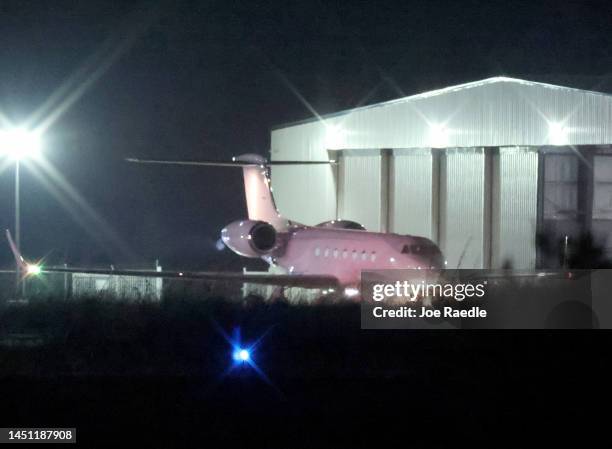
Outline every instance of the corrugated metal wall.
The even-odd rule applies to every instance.
[[[289,139],[292,150],[297,154],[304,148],[349,149],[384,148],[415,148],[434,147],[438,148],[606,144],[612,143],[612,96],[568,88],[507,78],[495,78],[439,90],[348,111],[316,121],[277,129],[272,132],[272,150],[276,150],[275,135],[290,132],[295,136]],[[554,127],[559,132],[551,133],[551,124],[559,125]]]
[[[428,149],[394,150],[390,161],[389,212],[389,231],[401,234],[408,234],[424,236],[437,241],[438,186],[438,168],[437,159],[434,152],[440,151]]]
[[[368,231],[383,231],[385,226],[386,210],[386,186],[382,185],[386,182],[383,173],[383,157],[379,151],[374,152],[370,151],[363,155],[353,152],[343,152],[340,158],[338,182],[338,219],[353,220],[363,225]]]
[[[488,261],[487,229],[489,217],[487,191],[488,177],[485,150],[481,148],[472,149],[449,149],[445,150],[440,162],[440,198],[439,243],[447,262],[447,268],[482,268],[487,267]]]
[[[272,185],[276,204],[281,213],[288,218],[306,224],[312,225],[336,218],[337,213],[336,209],[337,201],[336,174],[337,166],[279,166],[272,168]],[[272,132],[271,155],[272,160],[326,160],[330,158],[326,146],[320,144],[324,139],[320,136],[321,130],[317,123],[303,125],[297,129],[289,128]]]
[[[522,147],[514,148],[501,148],[493,157],[492,223],[492,239],[491,264],[493,268],[500,268],[507,264],[516,268],[534,268],[536,263],[536,250],[538,179],[538,156],[537,149]]]

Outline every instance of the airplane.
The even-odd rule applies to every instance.
[[[155,160],[129,158],[125,160],[133,163],[183,166],[242,167],[248,217],[228,224],[221,232],[221,239],[226,246],[239,256],[264,259],[269,265],[282,269],[282,274],[267,274],[259,275],[231,272],[177,271],[111,270],[84,268],[47,267],[27,263],[16,247],[8,230],[7,235],[11,249],[18,263],[25,274],[52,273],[83,273],[208,280],[221,280],[290,287],[316,288],[342,293],[347,297],[358,296],[362,270],[415,269],[438,271],[444,268],[443,256],[438,246],[426,237],[367,231],[362,225],[350,220],[331,220],[312,226],[301,224],[282,216],[276,208],[270,181],[270,166],[335,164],[335,161],[268,161],[258,154],[244,154],[227,162]]]

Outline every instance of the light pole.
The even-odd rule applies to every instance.
[[[15,186],[14,190],[15,196],[15,241],[18,252],[21,253],[20,211],[20,159],[15,159]],[[19,292],[19,287],[21,283],[21,296],[25,298],[25,282],[20,283],[21,279],[21,265],[16,262],[16,269],[15,290],[16,296]]]
[[[9,129],[0,130],[0,156],[12,159],[15,163],[15,243],[18,251],[21,251],[21,234],[20,211],[20,161],[35,158],[38,156],[41,150],[41,141],[39,133],[20,128],[11,128]],[[16,261],[16,275],[15,294],[25,297],[25,283],[21,283],[21,266]]]

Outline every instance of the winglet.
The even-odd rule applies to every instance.
[[[6,233],[7,239],[11,250],[13,254],[18,265],[20,265],[23,269],[27,269],[27,265],[24,259],[17,248],[17,247],[13,239],[9,230],[7,228]]]

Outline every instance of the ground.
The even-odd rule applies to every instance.
[[[605,352],[609,336],[603,332],[371,331],[361,330],[357,305],[297,307],[256,303],[246,306],[215,299],[206,302],[174,300],[160,305],[109,303],[93,300],[70,304],[51,302],[17,308],[3,308],[0,317],[5,337],[19,329],[45,336],[30,346],[4,346],[0,352],[2,426],[76,426],[79,445],[86,447],[110,447],[125,441],[136,447],[374,447],[397,440],[410,447],[446,447],[465,444],[492,447],[522,447],[538,441],[581,439],[598,430],[594,400],[604,403],[607,397]],[[246,364],[232,367],[231,348],[222,334],[240,327],[243,344],[264,336],[252,354],[261,374]],[[588,420],[590,427],[586,432],[581,425]]]

